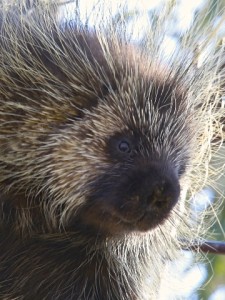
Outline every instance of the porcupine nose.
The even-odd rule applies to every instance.
[[[145,204],[147,210],[152,210],[159,211],[163,213],[168,212],[172,209],[177,202],[179,198],[180,190],[179,182],[175,172],[172,167],[166,166],[168,167],[161,167],[160,165],[156,165],[151,167],[148,172],[142,184],[141,192],[142,196],[141,195],[142,200]]]

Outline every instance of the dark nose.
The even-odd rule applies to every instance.
[[[143,179],[140,189],[140,200],[145,204],[147,209],[152,209],[160,211],[168,211],[174,207],[177,202],[179,198],[180,192],[180,187],[178,179],[173,167],[158,164],[156,163],[149,168]]]

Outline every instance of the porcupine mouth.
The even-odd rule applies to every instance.
[[[115,236],[133,232],[146,232],[152,230],[161,225],[170,217],[171,212],[178,200],[178,192],[174,198],[174,194],[158,198],[156,202],[153,196],[148,204],[142,199],[138,198],[138,201],[135,201],[135,197],[125,198],[128,200],[122,200],[116,197],[111,199],[111,201],[105,201],[105,197],[95,197],[87,202],[87,205],[81,209],[79,216],[75,221],[73,228],[77,225],[87,231],[100,235],[108,237],[111,236]]]
[[[85,209],[80,216],[75,222],[71,224],[68,229],[73,231],[75,229],[77,230],[78,227],[83,231],[90,235],[94,236],[103,237],[114,237],[135,232],[138,234],[153,230],[164,223],[170,216],[171,210],[160,212],[153,209],[145,211],[133,211],[132,215],[128,216],[122,214],[116,210],[106,209],[101,213],[95,206],[95,209]]]
[[[170,212],[170,211],[166,213],[160,214],[161,213],[154,211],[150,211],[152,212],[145,212],[139,217],[138,218],[129,220],[122,217],[119,217],[120,220],[124,227],[128,227],[131,231],[148,231],[153,229],[160,225],[161,225],[169,218]]]
[[[110,236],[114,236],[133,232],[142,233],[140,232],[146,233],[145,232],[153,230],[164,223],[170,216],[172,209],[165,210],[161,212],[155,209],[144,211],[136,211],[130,212],[133,216],[126,216],[117,211],[105,211],[101,219],[98,217],[97,223],[95,223],[100,231]]]

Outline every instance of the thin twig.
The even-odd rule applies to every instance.
[[[225,255],[225,242],[219,241],[205,241],[201,243],[195,243],[191,245],[183,244],[182,248],[185,250],[192,250],[196,252],[211,253],[216,254]]]

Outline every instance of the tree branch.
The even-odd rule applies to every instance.
[[[200,252],[207,253],[216,254],[225,255],[225,242],[219,241],[205,241],[205,242],[193,244],[188,246],[184,244],[182,247],[183,250],[192,250],[196,252]]]

